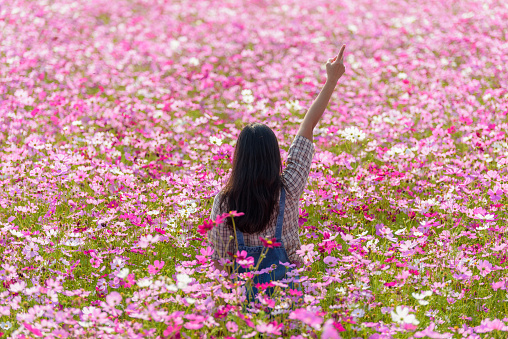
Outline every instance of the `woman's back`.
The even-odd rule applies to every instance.
[[[282,184],[286,191],[285,206],[282,228],[282,242],[285,248],[291,263],[295,263],[299,261],[296,251],[300,249],[300,242],[298,233],[299,229],[298,219],[299,213],[299,198],[305,187],[310,169],[314,152],[314,146],[312,141],[298,134],[290,147],[288,154],[287,165],[282,174]],[[230,240],[230,235],[235,239],[233,230],[222,223],[217,226],[208,232],[208,238],[215,251],[211,258],[219,261],[221,257],[233,261],[233,257],[229,254],[236,254],[236,244],[234,240]],[[250,234],[244,233],[245,246],[264,246],[259,237],[271,239],[275,238],[276,224],[279,208],[278,203],[274,209],[267,227],[262,232]],[[228,211],[225,205],[219,206],[221,192],[215,196],[210,219],[215,220],[217,216]],[[280,191],[277,197],[278,202],[280,198]]]

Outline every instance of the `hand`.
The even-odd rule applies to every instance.
[[[328,59],[328,61],[326,64],[327,77],[328,81],[332,81],[335,84],[345,72],[345,68],[343,63],[343,59],[344,55],[345,45],[342,45],[342,47],[338,55],[336,56],[332,59]]]

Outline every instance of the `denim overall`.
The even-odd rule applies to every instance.
[[[282,241],[282,227],[284,214],[285,200],[285,191],[282,187],[279,204],[280,208],[277,220],[275,237],[277,242],[281,243],[281,247],[270,248],[261,262],[258,268],[258,271],[276,264],[276,269],[275,269],[269,273],[265,273],[255,276],[252,280],[253,284],[252,288],[253,296],[250,292],[250,287],[247,291],[248,298],[252,299],[257,295],[258,291],[255,285],[259,283],[266,283],[270,281],[278,281],[284,279],[286,276],[287,268],[278,262],[286,263],[290,262]],[[254,257],[254,266],[256,266],[259,260],[261,253],[265,247],[261,246],[246,246],[244,242],[244,237],[242,231],[236,230],[239,251],[246,251],[248,256]],[[248,272],[248,269],[245,269],[235,263],[235,268],[238,273]],[[272,295],[274,288],[269,288],[265,290],[267,295]],[[293,289],[295,288],[293,283],[288,283],[289,287]]]

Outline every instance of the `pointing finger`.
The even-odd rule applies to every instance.
[[[337,59],[336,63],[341,63],[343,60],[344,53],[345,47],[345,45],[343,45],[337,57]]]
[[[339,53],[339,58],[343,58],[344,53],[345,49],[345,45],[346,47],[345,43],[343,46],[342,44],[342,47]]]

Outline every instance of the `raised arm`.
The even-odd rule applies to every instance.
[[[326,64],[327,80],[320,93],[307,112],[301,124],[297,135],[300,135],[312,141],[313,139],[313,131],[324,112],[326,108],[337,83],[340,78],[345,72],[345,68],[343,64],[345,45],[343,45],[338,55],[334,59],[329,59]]]

